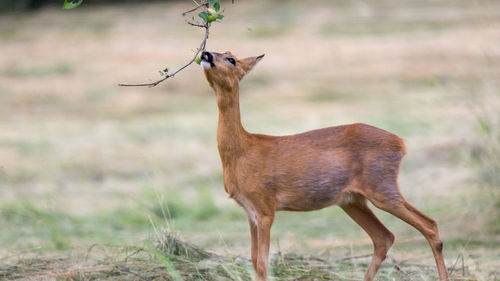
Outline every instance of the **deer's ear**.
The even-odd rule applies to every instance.
[[[241,59],[242,67],[244,69],[245,73],[246,74],[252,70],[259,61],[263,58],[265,54],[261,54],[263,55],[253,57],[249,57],[242,60]]]

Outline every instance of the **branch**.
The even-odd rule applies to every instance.
[[[170,74],[165,69],[165,77],[162,78],[154,82],[149,83],[131,84],[118,84],[119,86],[132,87],[140,87],[142,86],[153,87],[168,79],[169,78],[174,77],[177,73],[181,71],[190,65],[194,62],[199,52],[205,50],[206,46],[206,41],[208,40],[211,23],[207,21],[203,24],[199,24],[187,21],[187,23],[193,26],[200,27],[205,29],[205,35],[202,41],[193,58],[186,64],[174,72]],[[203,1],[199,4],[195,2],[197,6],[183,13],[183,15],[193,12],[202,7],[209,8],[209,1]]]
[[[186,64],[171,74],[167,73],[165,75],[163,78],[154,82],[149,83],[131,84],[118,84],[119,86],[134,87],[144,86],[153,87],[159,84],[169,78],[174,77],[177,73],[181,71],[190,65],[195,61],[196,57],[200,51],[205,50],[206,45],[206,41],[208,40],[211,23],[207,22],[201,27],[205,28],[205,35],[200,45],[200,46],[192,59]]]

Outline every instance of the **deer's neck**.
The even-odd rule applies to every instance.
[[[239,87],[235,87],[230,89],[215,89],[219,111],[217,138],[219,152],[223,166],[229,166],[245,151],[247,144],[249,135],[242,126],[241,122],[239,102]]]

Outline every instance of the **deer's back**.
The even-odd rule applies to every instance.
[[[361,123],[330,127],[287,136],[275,137],[275,144],[279,150],[284,150],[305,147],[322,150],[329,150],[338,148],[360,152],[374,149],[378,150],[382,148],[387,151],[400,152],[402,157],[406,152],[403,140],[395,135],[382,129]]]

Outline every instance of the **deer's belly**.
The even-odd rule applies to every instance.
[[[341,166],[334,169],[316,172],[312,169],[308,171],[304,171],[296,175],[285,175],[285,177],[276,181],[275,185],[277,204],[277,210],[307,211],[320,209],[337,203],[342,201],[341,194],[353,182],[353,178],[350,172]]]

